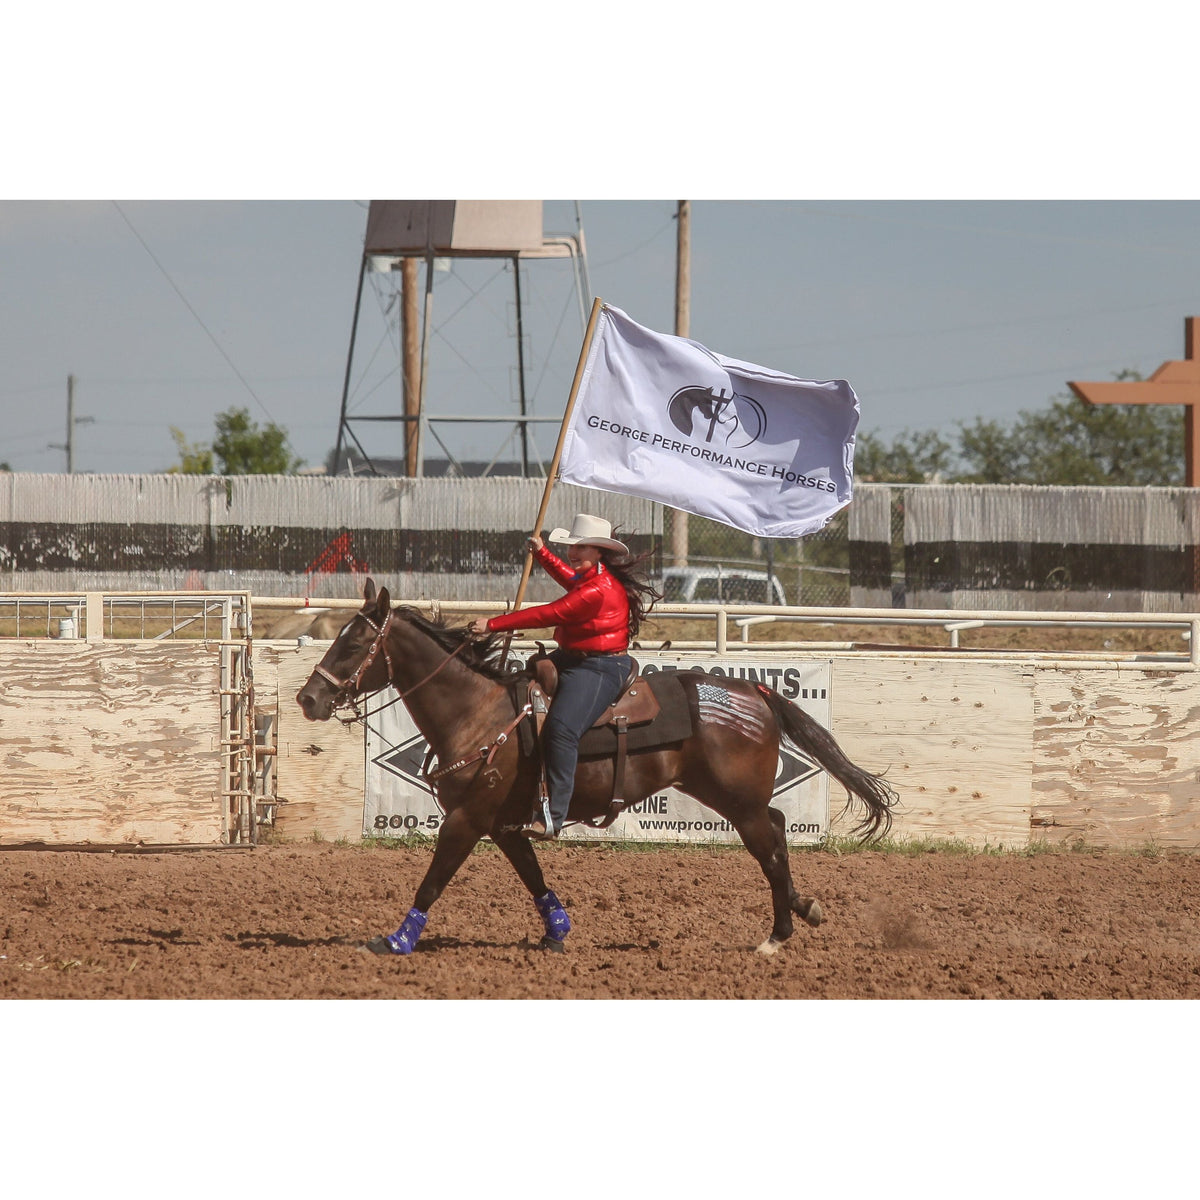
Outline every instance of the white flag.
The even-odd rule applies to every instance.
[[[620,310],[604,305],[600,313],[563,445],[559,476],[566,482],[648,499],[764,537],[800,537],[822,529],[852,498],[854,435],[859,418],[858,398],[846,380],[811,381],[716,354],[693,340],[658,333],[638,325]]]

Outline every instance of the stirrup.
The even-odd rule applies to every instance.
[[[534,841],[548,841],[557,840],[559,834],[553,830],[552,824],[548,825],[539,817],[520,828],[520,832],[522,836]]]
[[[543,794],[540,798],[540,811],[535,812],[534,816],[520,828],[521,835],[534,840],[555,840],[558,836],[558,832],[555,828],[548,797]],[[536,828],[540,823],[541,829]]]

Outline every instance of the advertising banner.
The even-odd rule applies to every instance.
[[[366,794],[363,833],[364,837],[399,837],[414,833],[435,836],[444,816],[420,771],[429,747],[402,704],[391,704],[368,720],[366,740]],[[829,725],[831,665],[828,661],[791,661],[784,657],[741,654],[719,658],[712,652],[687,653],[638,651],[636,656],[644,675],[659,671],[699,669],[714,677],[734,677],[770,685],[828,729]],[[725,843],[740,841],[734,828],[705,805],[670,787],[629,808],[605,831],[571,823],[563,829],[563,839],[624,841]],[[792,843],[817,843],[827,835],[829,824],[828,776],[805,755],[787,745],[781,745],[772,804],[784,814],[787,840]],[[395,698],[390,688],[378,695],[378,705]]]

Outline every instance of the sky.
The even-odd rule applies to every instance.
[[[1183,357],[1183,318],[1200,313],[1200,201],[699,200],[691,201],[691,337],[721,353],[812,379],[847,378],[860,396],[861,428],[890,439],[905,430],[942,429],[979,418],[1008,421],[1066,391],[1067,380],[1104,380],[1126,367],[1148,374],[1165,360]],[[278,423],[307,465],[323,464],[337,437],[347,363],[352,370],[347,412],[362,449],[373,456],[399,453],[400,426],[357,422],[358,416],[402,413],[397,291],[400,275],[366,277],[353,354],[350,345],[368,201],[0,201],[2,459],[17,471],[65,471],[67,377],[75,376],[75,470],[89,472],[155,472],[179,461],[173,428],[189,443],[211,442],[216,414],[241,406],[260,425]],[[490,459],[519,455],[513,424],[436,423],[438,415],[506,416],[520,413],[514,282],[509,260],[455,260],[434,273],[427,409],[442,445],[427,441],[427,455]],[[674,332],[676,200],[544,201],[544,232],[583,233],[590,291],[654,330]],[[567,261],[532,261],[521,264],[526,412],[561,419],[583,338],[583,288]],[[559,428],[553,419],[536,426],[530,458],[548,461]]]

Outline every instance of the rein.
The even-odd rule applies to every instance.
[[[347,725],[357,723],[410,696],[434,678],[468,643],[464,640],[426,676],[379,708],[363,713],[358,710],[355,694],[364,675],[382,650],[388,670],[388,679],[394,688],[393,665],[387,649],[386,640],[395,613],[391,608],[380,625],[364,612],[358,614],[375,632],[375,637],[355,671],[346,680],[341,680],[319,664],[313,670],[337,689],[334,708],[349,708],[354,716],[340,719]],[[496,754],[524,719],[532,714],[532,704],[526,703],[511,722],[489,743],[472,754],[431,772],[427,769],[435,755],[430,748],[421,771],[433,787],[436,797],[436,783],[446,776],[480,760],[486,760],[488,787],[494,787],[500,775],[492,766]]]
[[[375,660],[381,649],[387,666],[389,684],[394,685],[393,666],[386,644],[386,639],[394,617],[394,610],[390,609],[381,624],[377,624],[365,613],[358,614],[376,634],[363,659],[353,673],[343,681],[319,664],[313,670],[337,688],[334,708],[349,708],[355,714],[346,722],[352,724],[407,698],[435,677],[466,645],[465,641],[461,643],[431,672],[415,684],[398,694],[396,698],[379,708],[366,713],[359,713],[355,694],[363,676]]]

